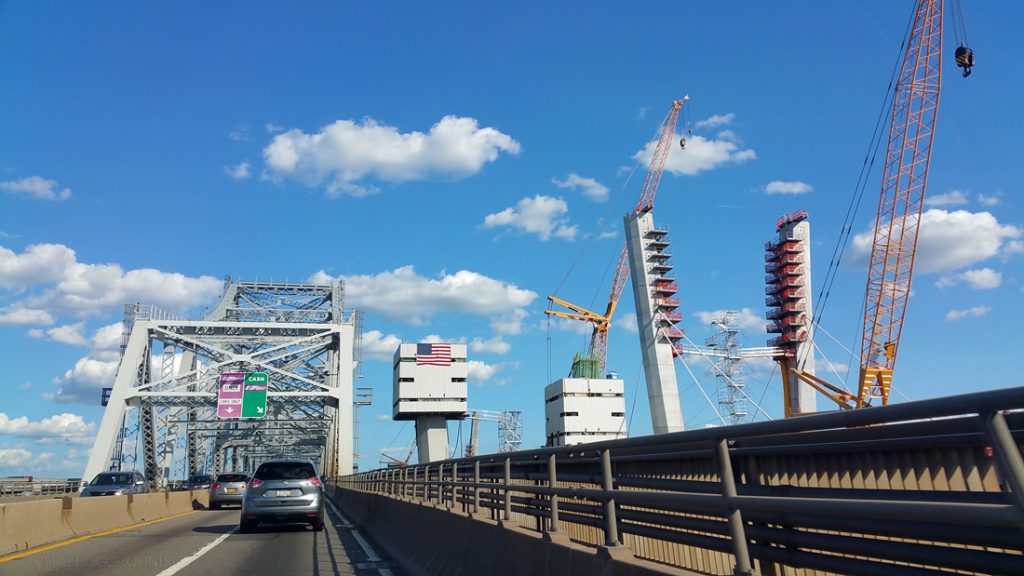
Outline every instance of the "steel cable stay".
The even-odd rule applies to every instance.
[[[683,361],[680,356],[680,363],[683,364],[694,383],[700,391],[702,395],[715,413],[722,425],[727,425],[727,423],[708,396],[695,375],[684,360]]]

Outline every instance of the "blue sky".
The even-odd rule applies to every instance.
[[[709,311],[744,308],[745,345],[763,346],[763,247],[779,215],[806,207],[812,218],[814,280],[822,281],[879,112],[912,2],[781,2],[653,3],[640,10],[609,2],[508,4],[319,3],[297,11],[265,3],[110,3],[0,2],[0,341],[3,371],[0,411],[0,474],[79,475],[100,418],[99,389],[112,381],[123,304],[138,301],[193,315],[217,300],[223,277],[278,280],[345,279],[349,306],[365,311],[363,385],[375,389],[374,405],[360,410],[360,466],[376,467],[381,449],[409,447],[413,427],[390,421],[390,356],[396,342],[436,337],[470,343],[472,409],[523,410],[527,447],[544,442],[542,387],[568,371],[571,353],[586,346],[586,335],[567,322],[548,325],[543,313],[549,293],[602,310],[623,236],[621,217],[636,202],[646,167],[637,163],[674,99],[690,94],[680,126],[692,131],[686,153],[673,152],[656,201],[656,220],[671,227],[685,330],[696,343],[710,335]],[[1018,39],[1024,4],[992,1],[967,3],[968,33],[979,65],[966,81],[952,64],[953,37],[947,28],[944,80],[918,264],[894,385],[911,400],[1020,384],[1024,227],[1022,184],[1024,51]],[[650,433],[637,338],[628,287],[610,338],[609,366],[624,377],[631,434]],[[855,353],[866,272],[865,244],[853,241],[832,292],[822,326]],[[748,367],[748,390],[774,418],[781,414],[778,377],[762,362]],[[688,427],[711,425],[715,416],[681,366],[679,380]],[[853,233],[869,231],[880,185],[874,171]],[[824,337],[821,352],[841,368],[858,362]],[[690,363],[710,395],[716,385],[705,364]],[[482,451],[494,450],[498,432],[485,423]]]

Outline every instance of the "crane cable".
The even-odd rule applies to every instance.
[[[959,46],[968,46],[967,31],[963,8],[962,5],[962,0],[950,0],[950,6],[952,10],[954,37],[955,42]]]
[[[877,117],[873,133],[844,219],[840,234],[836,242],[825,279],[814,303],[813,317],[816,324],[821,322],[836,276],[850,239],[853,225],[856,219],[881,142],[884,131],[883,122],[894,101],[897,78],[903,58],[904,49],[911,33],[915,14],[911,13],[905,32],[883,101]]]

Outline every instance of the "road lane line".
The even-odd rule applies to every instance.
[[[198,512],[194,510],[154,520],[144,522],[124,527],[78,537],[56,543],[27,551],[12,554],[0,557],[0,564],[50,550],[79,542],[98,537],[108,535],[157,523],[195,513]]]
[[[352,528],[351,533],[366,554],[368,562],[380,562],[382,559],[368,542],[362,536],[357,529]],[[351,521],[344,515],[341,512],[329,498],[324,498],[332,511],[344,522],[350,526],[352,525]],[[382,576],[391,576],[392,572],[384,567],[378,570]]]
[[[231,535],[239,531],[237,526],[208,544],[189,557],[184,558],[158,574],[157,576],[172,576],[196,560],[204,555]]]

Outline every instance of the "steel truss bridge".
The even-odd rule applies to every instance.
[[[249,470],[260,460],[276,456],[303,457],[314,461],[324,476],[349,475],[353,470],[353,381],[357,364],[355,356],[359,331],[359,313],[342,309],[343,286],[339,283],[325,285],[263,282],[234,282],[228,277],[220,303],[201,320],[182,320],[148,305],[133,304],[126,307],[121,361],[83,478],[88,479],[105,470],[142,470],[153,487],[166,487],[170,478],[178,478],[206,471]],[[220,419],[216,413],[219,377],[222,372],[264,372],[269,376],[266,416],[258,419]]]

